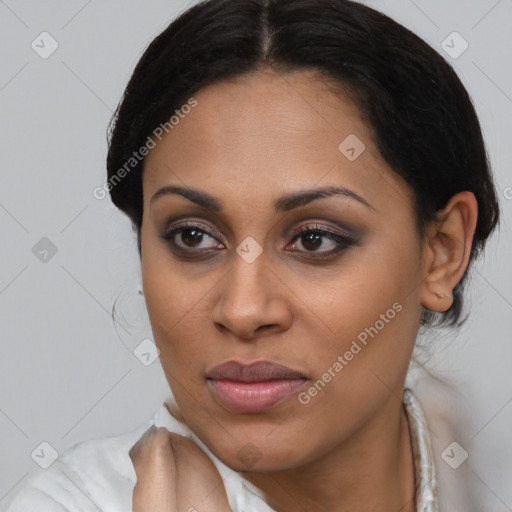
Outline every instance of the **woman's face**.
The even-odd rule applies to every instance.
[[[328,453],[376,419],[397,408],[420,321],[420,284],[424,276],[413,214],[412,191],[379,157],[370,132],[352,103],[333,93],[311,73],[277,74],[261,72],[253,76],[213,85],[194,95],[197,104],[180,112],[179,121],[146,157],[143,180],[144,208],[141,235],[143,288],[155,340],[169,385],[186,422],[217,457],[235,470],[269,471],[300,466]],[[216,366],[232,360],[245,365],[266,360],[292,369],[295,373],[267,373],[268,366],[241,374],[211,373]],[[316,194],[317,189],[340,189],[338,194]],[[189,190],[182,194],[163,190],[165,186]]]

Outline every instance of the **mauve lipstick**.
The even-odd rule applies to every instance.
[[[261,412],[272,408],[301,389],[308,380],[305,375],[282,365],[268,361],[259,361],[249,364],[245,364],[231,360],[223,363],[215,367],[207,373],[206,377],[209,388],[215,401],[232,412],[247,413]]]

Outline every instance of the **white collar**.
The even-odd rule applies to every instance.
[[[417,399],[413,393],[409,388],[404,388],[403,401],[407,415],[414,459],[416,487],[416,512],[438,512],[438,501],[436,475],[430,435],[428,424],[424,413]]]

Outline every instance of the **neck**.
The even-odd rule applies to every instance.
[[[392,394],[387,402],[369,424],[324,456],[306,465],[281,471],[261,473],[245,473],[244,477],[262,491],[269,506],[277,512],[284,512],[292,510],[306,510],[310,512],[360,512],[364,511],[381,512],[392,510],[403,512],[415,512],[415,475],[411,441],[406,413],[403,405]]]

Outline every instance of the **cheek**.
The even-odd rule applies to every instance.
[[[420,262],[420,249],[410,217],[404,212],[403,218],[400,222],[391,220],[381,227],[371,243],[361,253],[361,258],[355,266],[354,284],[357,288],[353,290],[355,301],[370,312],[381,313],[378,308],[389,307],[396,301],[404,303],[417,286],[421,271]]]
[[[178,278],[179,274],[174,271],[168,259],[161,255],[162,251],[146,245],[143,249],[143,256],[141,269],[145,301],[156,343],[161,352],[161,359],[164,360],[166,355],[172,348],[172,344],[166,341],[172,339],[179,340],[180,325],[187,316],[187,312],[191,308],[188,305],[191,300],[187,293],[187,288],[183,286],[183,282]]]
[[[186,316],[189,308],[188,304],[192,299],[189,295],[189,289],[180,277],[181,273],[172,258],[170,252],[161,241],[152,226],[145,227],[143,224],[142,235],[142,253],[141,270],[145,301],[152,326],[155,331],[155,337],[159,333],[174,330],[174,326],[178,324],[179,320]]]
[[[343,356],[342,371],[338,365],[334,384],[331,388],[332,393],[323,394],[326,401],[336,400],[339,394],[359,397],[372,395],[372,387],[380,380],[392,388],[398,386],[407,369],[414,344],[421,314],[421,309],[417,295],[417,282],[420,277],[419,254],[412,238],[409,245],[398,245],[396,240],[384,237],[357,251],[329,284],[324,295],[332,298],[330,303],[323,299],[326,306],[319,315],[323,319],[330,343],[318,343],[319,350],[311,356],[318,361],[316,368],[320,373],[319,377],[331,368],[339,356]],[[312,295],[308,300],[313,301],[318,300]],[[383,392],[387,392],[385,386],[381,386]]]
[[[180,380],[192,380],[193,374],[203,370],[202,362],[213,348],[208,340],[212,337],[208,321],[207,291],[212,288],[190,278],[171,261],[168,256],[146,251],[142,266],[142,275],[145,301],[156,344],[160,351],[160,359],[165,372],[174,376],[179,376]]]
[[[306,300],[315,301],[324,306],[318,310],[327,327],[336,336],[346,341],[355,337],[366,328],[374,325],[382,314],[392,318],[390,324],[400,323],[409,312],[414,303],[414,292],[420,275],[418,261],[419,256],[412,243],[410,249],[402,247],[391,240],[380,239],[372,241],[367,247],[356,248],[344,265],[332,278],[321,294],[312,295]],[[397,306],[390,310],[395,302],[402,306],[402,313],[395,315]]]

